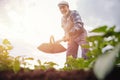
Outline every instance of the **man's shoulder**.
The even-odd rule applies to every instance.
[[[71,10],[71,12],[70,16],[73,17],[80,16],[78,11],[76,10]]]
[[[81,22],[81,20],[82,22],[81,17],[78,11],[76,10],[71,10],[71,14],[70,17],[76,22]]]
[[[71,10],[71,14],[79,14],[77,10]]]

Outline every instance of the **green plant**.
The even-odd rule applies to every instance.
[[[99,58],[101,56],[105,54],[109,54],[109,51],[110,53],[111,54],[115,53],[113,52],[111,53],[110,51],[113,51],[115,49],[117,44],[119,44],[120,40],[120,32],[116,32],[115,30],[115,26],[110,27],[106,26],[103,26],[99,27],[90,31],[90,33],[94,33],[96,34],[88,37],[87,38],[87,39],[90,45],[84,45],[81,47],[85,47],[90,49],[91,50],[87,53],[88,59],[78,58],[76,59],[70,56],[68,57],[64,67],[59,70],[72,70],[87,69],[87,70],[94,67],[94,66],[96,62]],[[17,72],[21,69],[21,65],[23,65],[24,70],[29,69],[25,67],[27,66],[28,63],[25,61],[28,60],[35,60],[32,58],[26,58],[22,57],[22,61],[20,61],[21,56],[15,57],[9,56],[9,49],[10,51],[13,47],[10,42],[6,39],[4,39],[2,44],[0,46],[0,71],[11,70],[15,71],[13,72]],[[39,69],[46,70],[50,68],[54,68],[55,64],[56,66],[57,64],[53,62],[46,62],[42,64],[40,60],[38,60],[38,65],[36,65],[35,64],[34,69]],[[115,59],[115,64],[120,64],[120,51],[118,54],[117,52],[117,57]],[[108,46],[112,46],[112,48],[108,49],[104,51],[102,50]]]
[[[9,50],[10,50],[14,47],[12,47],[10,42],[6,39],[5,38],[0,46],[0,71],[9,70],[14,70],[12,71],[16,72],[20,70],[20,65],[19,58],[15,57],[17,58],[15,58],[11,56],[9,56]]]
[[[105,76],[107,75],[113,70],[114,66],[117,66],[116,63],[119,58],[120,60],[119,55],[120,57],[120,43],[118,44],[117,44],[113,50],[111,50],[100,56],[96,59],[95,64],[93,70],[95,74],[98,78],[98,79],[103,80],[104,80]]]
[[[120,39],[120,32],[116,32],[115,30],[115,26],[110,27],[106,26],[103,26],[96,28],[91,31],[90,32],[90,33],[94,33],[94,35],[87,37],[87,41],[89,42],[89,45],[84,45],[81,47],[89,48],[89,52],[87,54],[88,59],[84,60],[86,59],[79,58],[75,59],[71,57],[68,57],[68,58],[63,69],[63,70],[67,70],[80,69],[93,68],[95,62],[98,57],[104,54],[107,54],[105,53],[113,50],[114,50],[115,47],[118,43],[119,45]],[[119,64],[120,62],[120,54],[118,54],[116,62],[116,64]],[[112,46],[112,48],[109,48],[104,51],[102,50],[105,48],[109,46]]]
[[[65,66],[60,70],[73,70],[86,69],[88,70],[89,69],[92,67],[92,62],[93,60],[92,59],[88,59],[88,61],[86,58],[86,60],[82,58],[78,58],[76,59],[71,56],[70,56],[66,58],[68,59],[67,60],[65,64]]]
[[[88,40],[90,44],[90,48],[89,46],[90,50],[87,55],[89,58],[96,58],[100,55],[104,53],[102,50],[104,49],[102,48],[105,48],[107,46],[112,46],[113,48],[114,50],[114,48],[120,41],[120,35],[119,37],[120,32],[116,32],[115,29],[116,26],[109,27],[107,26],[103,26],[96,28],[91,31],[90,33],[95,33],[97,34],[96,35],[90,36],[86,39]],[[110,49],[105,50],[108,51],[112,49]],[[97,35],[98,34],[99,32],[99,35]]]
[[[39,69],[46,70],[52,68],[54,68],[55,65],[59,65],[53,62],[44,62],[43,65],[39,59],[38,61],[38,65],[35,65],[35,69]]]

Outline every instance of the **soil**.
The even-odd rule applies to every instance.
[[[21,69],[18,73],[14,73],[13,71],[1,71],[0,74],[0,80],[98,80],[94,74],[92,69],[91,69],[87,71],[81,69],[81,70],[64,71],[58,71],[54,69],[50,68],[52,69],[45,70],[41,70],[40,69],[38,70],[23,71],[25,70]],[[105,80],[120,80],[120,67],[118,68],[119,67],[115,67],[111,72],[111,73],[106,76]]]

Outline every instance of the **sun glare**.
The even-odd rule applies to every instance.
[[[7,27],[4,31],[4,33],[0,33],[7,36],[11,35],[11,37],[18,38],[20,38],[32,44],[37,46],[37,44],[38,44],[45,41],[49,41],[50,36],[52,35],[54,36],[56,40],[62,38],[64,33],[61,27],[60,20],[61,22],[61,15],[57,5],[60,0],[56,0],[50,1],[46,0],[42,1],[38,0],[18,0],[14,1],[10,0],[6,5],[5,3],[4,9],[6,16],[2,16],[5,17],[7,16],[6,20],[1,23],[2,24],[6,27]],[[75,1],[67,0],[70,4],[71,8],[75,8]],[[32,39],[32,43],[31,41]]]
[[[1,22],[0,23],[0,28],[1,28],[0,32],[1,36],[2,36],[9,39],[10,38],[21,40],[31,44],[32,45],[36,47],[40,45],[40,44],[45,42],[49,42],[49,39],[51,35],[53,35],[56,41],[62,38],[64,33],[61,27],[60,20],[61,22],[61,15],[57,5],[60,0],[26,0],[13,0],[15,1],[9,0],[11,1],[6,2],[2,8],[4,8],[0,11],[2,12],[0,15],[4,16],[3,17],[1,20],[3,21]],[[76,0],[67,0],[70,4],[70,6],[73,10],[76,6],[75,5]],[[64,57],[63,54],[61,56],[59,55],[61,58]],[[54,61],[57,60],[56,57]],[[55,57],[55,55],[52,56]],[[63,64],[62,61],[61,63]],[[50,56],[49,54],[48,56]]]

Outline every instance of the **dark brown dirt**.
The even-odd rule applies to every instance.
[[[0,74],[0,80],[97,80],[96,76],[94,74],[92,69],[87,71],[81,70],[83,69],[79,70],[65,71],[58,71],[54,69],[42,70],[35,70],[25,71],[22,69],[17,73],[12,72],[14,71],[1,71]],[[113,69],[110,74],[106,76],[105,80],[120,80],[120,68],[117,67]]]

